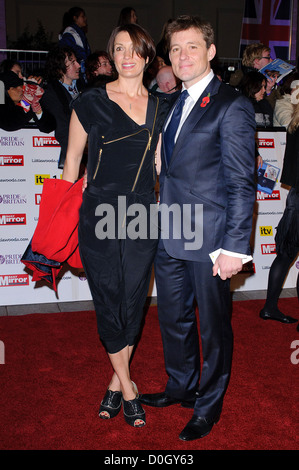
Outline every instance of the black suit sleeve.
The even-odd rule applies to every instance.
[[[42,108],[42,115],[40,119],[38,118],[36,114],[32,112],[34,121],[41,132],[48,133],[49,133],[55,130],[56,126],[56,121],[54,116],[48,111],[43,107]]]
[[[43,109],[43,114],[39,120],[37,116],[31,109],[27,112],[26,112],[19,106],[8,103],[0,105],[0,127],[6,131],[16,131],[23,128],[27,126],[32,119],[33,119],[38,128],[42,132],[49,133],[55,129],[55,119],[48,111]]]

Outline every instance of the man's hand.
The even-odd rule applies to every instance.
[[[29,81],[37,83],[39,85],[41,84],[43,79],[42,76],[38,76],[30,75],[27,79],[27,81]]]
[[[262,167],[263,163],[263,160],[261,156],[259,154],[256,159],[256,167],[257,169],[261,167]]]
[[[44,93],[44,90],[38,84],[26,83],[25,84],[23,92],[23,98],[26,102],[30,104],[32,111],[37,114],[41,114],[42,110],[41,106],[39,102]]]
[[[237,257],[229,256],[224,254],[220,254],[217,258],[213,267],[213,276],[216,276],[218,274],[218,270],[220,270],[220,276],[222,280],[226,280],[226,279],[230,278],[237,273],[242,270],[242,259]]]
[[[273,88],[276,83],[276,78],[269,78],[271,77],[267,78],[266,91],[266,92],[268,96],[271,92]]]

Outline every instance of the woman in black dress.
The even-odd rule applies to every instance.
[[[139,332],[157,243],[156,222],[153,209],[156,205],[154,189],[156,179],[154,158],[160,132],[169,104],[149,94],[143,83],[144,70],[155,57],[154,43],[146,31],[138,25],[131,24],[118,27],[113,31],[108,44],[108,52],[118,72],[118,79],[104,86],[86,91],[74,101],[70,126],[68,151],[62,178],[72,182],[77,179],[83,151],[88,139],[87,187],[84,192],[79,225],[79,245],[81,257],[94,302],[100,339],[108,353],[114,372],[113,376],[100,407],[99,416],[105,420],[117,415],[123,402],[124,416],[129,425],[139,427],[145,425],[145,414],[138,400],[138,392],[130,377],[129,362]]]
[[[299,80],[295,80],[290,84],[294,91],[292,100],[293,111],[290,123],[287,128],[287,138],[282,171],[280,182],[290,188],[286,202],[286,207],[282,217],[279,222],[275,238],[277,255],[272,264],[269,273],[266,302],[263,308],[260,312],[260,317],[265,320],[272,319],[286,324],[297,323],[298,319],[285,314],[279,310],[278,303],[285,279],[291,266],[298,256],[299,250],[299,103],[298,88],[295,92],[295,88],[299,85]],[[299,300],[299,273],[297,276],[297,294]]]

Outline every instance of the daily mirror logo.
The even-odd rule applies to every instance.
[[[0,287],[19,286],[29,285],[29,275],[27,274],[8,274],[6,275],[0,275]]]
[[[275,148],[274,139],[272,138],[258,138],[258,147],[261,148]]]
[[[256,200],[259,201],[267,201],[280,200],[280,191],[278,190],[273,190],[272,194],[269,194],[262,191],[257,191],[256,194]]]
[[[0,166],[24,166],[24,156],[22,155],[0,155]]]
[[[272,254],[276,254],[276,244],[262,244],[261,247],[261,253],[264,255]]]
[[[33,136],[33,147],[59,147],[60,145],[56,138],[51,136]]]
[[[26,225],[26,214],[0,214],[0,225]]]
[[[40,205],[41,200],[41,196],[43,195],[40,194],[35,194],[35,205]]]

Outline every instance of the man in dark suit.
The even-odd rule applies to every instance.
[[[45,92],[41,100],[41,104],[54,116],[56,121],[55,136],[61,147],[60,155],[58,164],[58,168],[63,168],[65,160],[68,141],[68,137],[69,125],[71,113],[70,102],[75,98],[82,87],[80,80],[79,82],[80,65],[77,60],[73,50],[67,46],[62,47],[57,46],[49,52],[46,65],[47,79],[47,84],[45,88]]]
[[[255,198],[254,173],[255,119],[252,105],[246,98],[214,76],[210,63],[216,53],[213,30],[209,24],[196,17],[183,16],[171,23],[168,30],[170,58],[174,73],[183,83],[181,96],[188,91],[175,137],[174,149],[169,151],[171,130],[177,110],[175,104],[166,120],[163,132],[162,165],[160,180],[160,201],[161,233],[155,265],[159,319],[163,342],[166,370],[169,377],[164,393],[142,394],[140,400],[145,405],[161,407],[179,403],[187,407],[194,407],[193,417],[180,434],[180,440],[193,440],[207,435],[219,418],[230,374],[233,342],[230,318],[230,277],[242,270],[242,264],[250,254],[249,243],[252,225],[253,206]],[[198,306],[202,354],[202,368],[196,316],[193,304],[195,298]],[[176,208],[171,219],[166,208]],[[217,250],[215,259],[214,266],[209,255]]]

